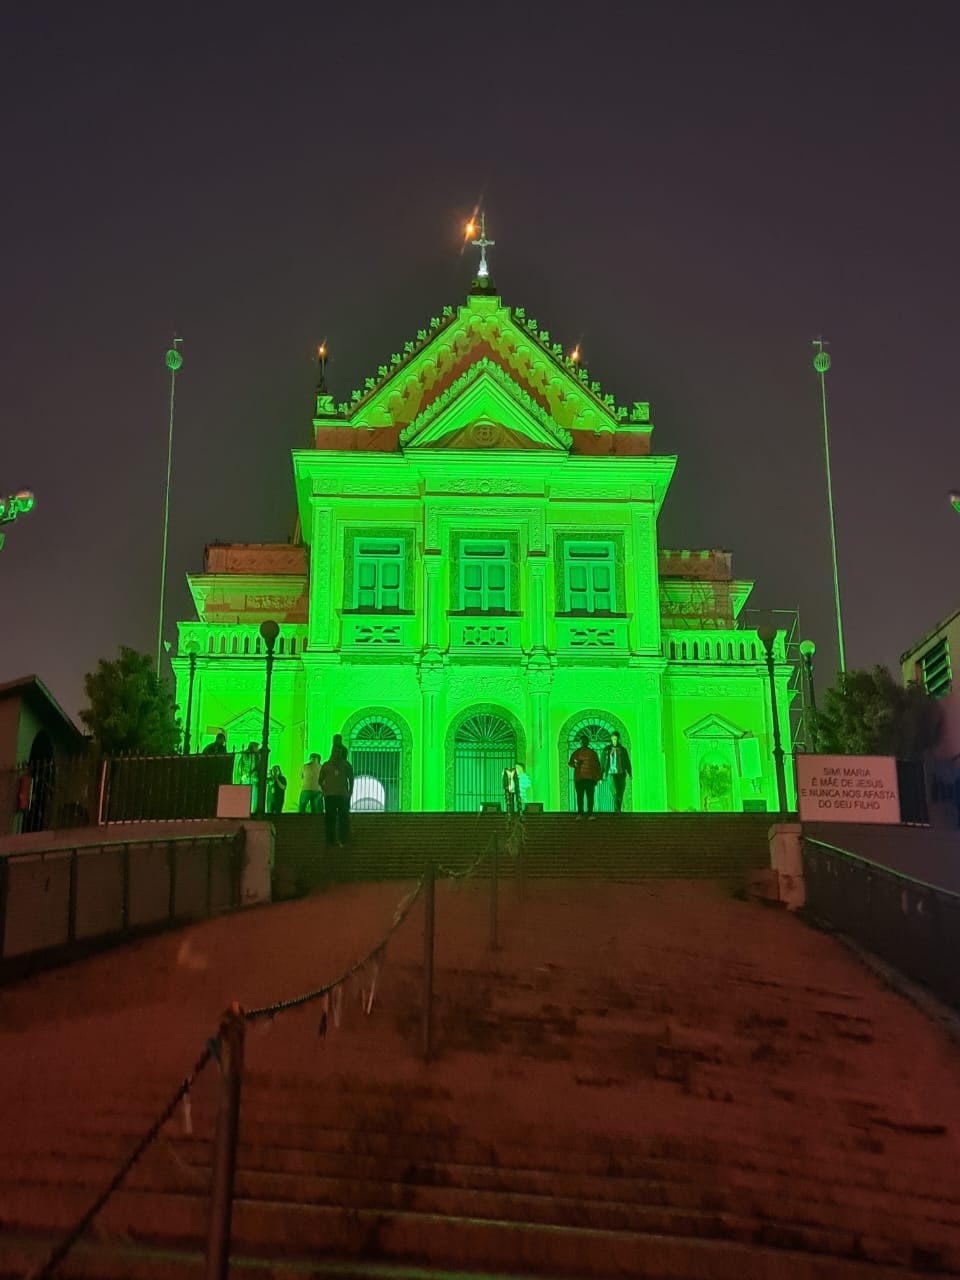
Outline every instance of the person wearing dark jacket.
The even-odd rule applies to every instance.
[[[574,771],[573,777],[576,796],[578,821],[583,816],[585,801],[588,821],[594,819],[594,795],[596,784],[601,778],[602,772],[599,758],[589,744],[589,737],[585,732],[579,735],[579,746],[572,754],[568,762]]]
[[[320,785],[324,799],[325,827],[325,842],[328,847],[337,844],[342,847],[349,842],[349,823],[350,803],[354,782],[354,771],[347,759],[347,752],[337,734],[329,759],[320,768]]]
[[[287,782],[278,765],[273,765],[270,771],[267,785],[268,807],[268,812],[272,814],[280,814],[283,810]]]
[[[621,744],[619,731],[612,731],[610,744],[603,749],[602,766],[603,777],[611,779],[613,789],[614,807],[616,812],[622,812],[624,794],[627,778],[632,777],[632,768],[629,754],[626,748]]]

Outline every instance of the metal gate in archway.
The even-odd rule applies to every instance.
[[[454,742],[454,808],[458,811],[478,812],[483,802],[503,802],[503,769],[517,763],[517,737],[512,727],[502,717],[488,713],[479,713],[465,720],[456,731]]]
[[[398,726],[382,716],[373,715],[360,721],[353,729],[350,735],[349,752],[355,778],[351,807],[352,811],[399,811],[401,803],[401,782],[402,738]]]
[[[565,764],[573,752],[578,748],[580,735],[586,733],[589,738],[589,744],[600,758],[602,762],[604,748],[610,744],[612,732],[616,731],[616,726],[611,722],[595,717],[586,717],[573,725],[568,734],[566,749]],[[607,780],[597,783],[594,799],[594,811],[600,813],[614,813],[614,800],[612,783]],[[570,811],[576,810],[576,795],[573,780],[573,769],[568,769],[568,807]]]

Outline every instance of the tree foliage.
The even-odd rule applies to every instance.
[[[919,685],[912,682],[905,686],[900,684],[886,667],[877,665],[872,671],[852,670],[840,676],[836,686],[826,691],[821,709],[815,718],[818,751],[825,753],[892,756],[904,760],[919,760],[940,739],[943,718],[942,707]]]
[[[169,755],[179,750],[180,731],[173,694],[167,682],[157,677],[152,657],[121,645],[119,657],[111,661],[100,659],[96,670],[84,676],[84,687],[89,706],[80,711],[80,718],[90,732],[97,747],[106,754],[131,753],[145,755]]]

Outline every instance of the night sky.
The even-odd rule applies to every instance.
[[[755,605],[799,609],[804,632],[817,642],[820,683],[836,668],[818,388],[810,340],[830,339],[829,409],[848,666],[887,663],[960,603],[955,571],[960,525],[946,498],[960,480],[956,449],[958,168],[957,5],[641,3],[630,4],[6,6],[0,37],[2,287],[0,291],[0,489],[33,488],[37,508],[7,529],[0,565],[8,618],[0,645],[0,681],[36,672],[71,713],[82,704],[82,675],[123,643],[154,651],[169,399],[164,354],[175,332],[184,335],[175,435],[166,638],[192,610],[183,574],[200,569],[206,541],[286,541],[296,517],[289,450],[309,443],[316,342],[328,339],[330,390],[341,401],[424,324],[466,294],[476,254],[460,255],[462,223],[483,196],[498,290],[569,347],[580,339],[590,374],[621,402],[651,401],[655,452],[680,455],[660,526],[661,546],[732,549],[736,575],[756,580]]]

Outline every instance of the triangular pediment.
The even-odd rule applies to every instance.
[[[431,410],[448,406],[451,391],[478,366],[498,370],[532,406],[529,418],[542,424],[541,413],[557,431],[614,432],[620,423],[632,431],[650,432],[647,405],[637,402],[631,411],[617,407],[571,356],[519,308],[509,309],[494,294],[473,294],[455,311],[448,307],[398,353],[334,412],[332,401],[318,398],[317,427],[344,425],[360,429],[398,428],[404,437],[415,423],[420,427]],[[529,429],[520,432],[524,441],[534,440],[537,434]],[[543,438],[540,447],[557,447]]]
[[[746,731],[727,720],[723,717],[712,713],[685,730],[685,734],[688,738],[697,740],[710,739],[738,739],[744,736]]]
[[[482,358],[401,433],[400,442],[405,451],[426,448],[452,450],[568,450],[571,442],[569,433],[558,427],[533,399],[524,393],[500,368],[486,357]]]

